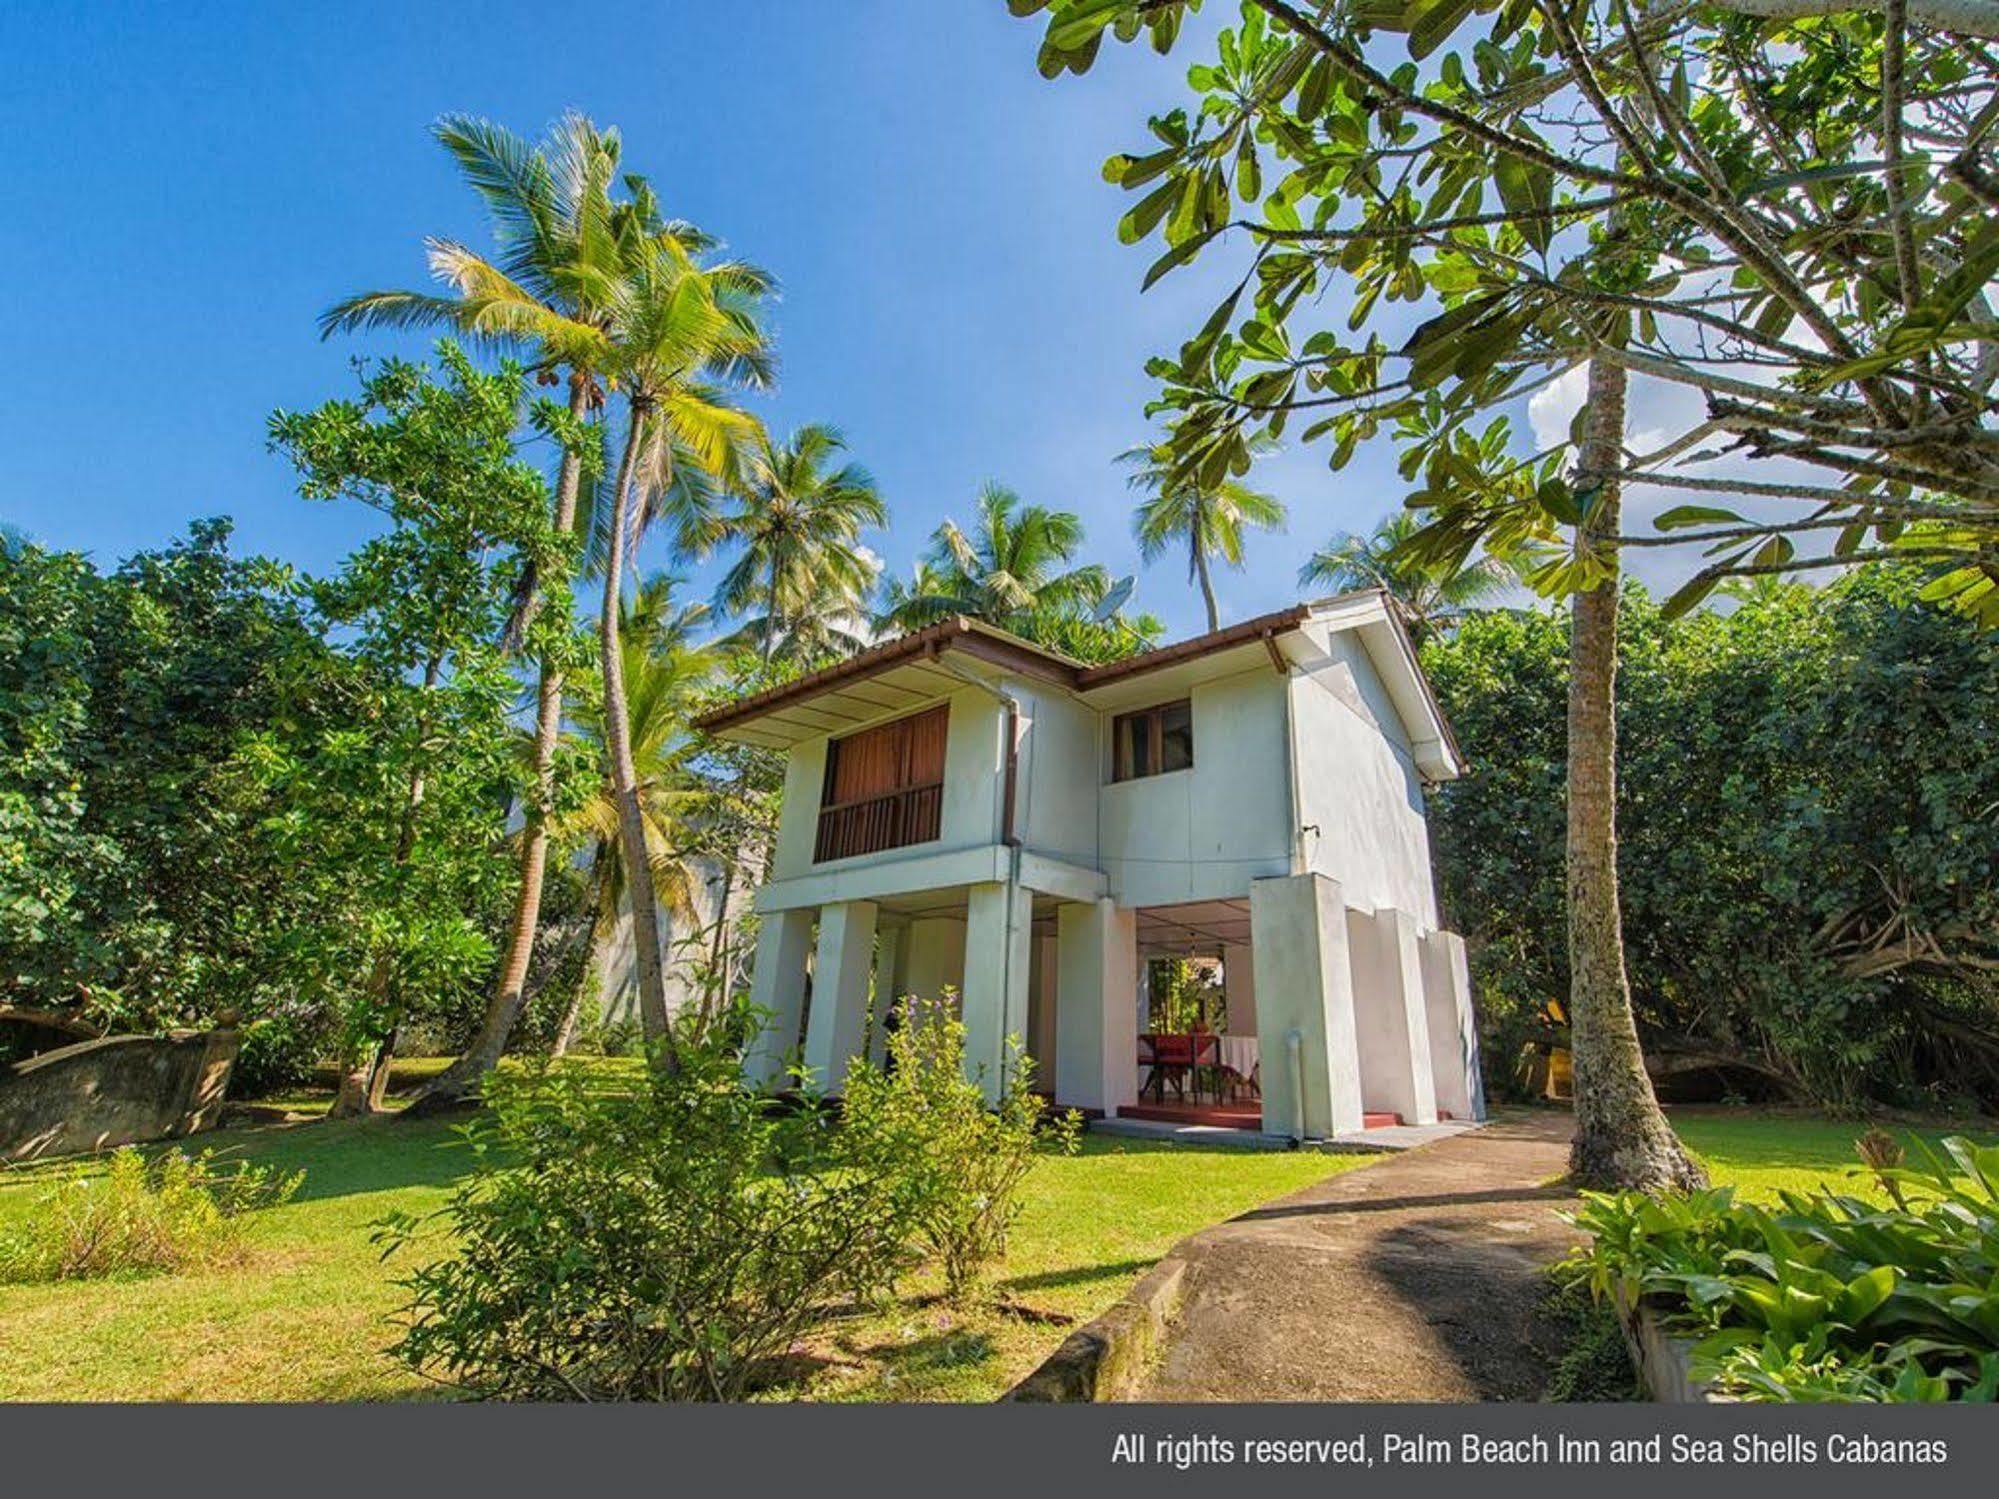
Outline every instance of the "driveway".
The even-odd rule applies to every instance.
[[[1574,1244],[1577,1235],[1555,1215],[1575,1199],[1552,1181],[1565,1172],[1571,1121],[1567,1114],[1535,1113],[1504,1117],[1483,1128],[1338,1176],[1192,1237],[1173,1252],[1187,1263],[1182,1305],[1156,1366],[1130,1398],[1160,1401],[1443,1401],[1530,1400],[1539,1397],[1560,1347],[1536,1312],[1545,1289],[1544,1268]]]

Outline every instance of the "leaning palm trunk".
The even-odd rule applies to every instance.
[[[609,537],[600,625],[603,689],[603,723],[608,775],[616,811],[632,918],[639,1014],[646,1041],[666,1067],[678,1068],[666,1004],[657,903],[633,754],[620,643],[619,610],[626,541],[635,511],[635,468],[650,405],[634,395],[616,486],[615,510]]]
[[[405,1114],[418,1118],[462,1103],[503,1055],[523,1008],[527,981],[539,928],[554,792],[554,768],[561,732],[564,679],[559,665],[544,661],[539,674],[533,770],[534,790],[522,834],[519,886],[506,955],[478,1033],[466,1051],[413,1099]],[[558,473],[553,529],[559,538],[570,536],[576,523],[582,464],[579,452],[565,450]],[[588,414],[590,387],[588,377],[571,375],[570,413],[580,421]],[[529,608],[539,607],[539,592]]]
[[[1615,684],[1618,647],[1618,577],[1614,566],[1608,578],[1572,599],[1568,716],[1567,851],[1570,1000],[1576,1129],[1571,1152],[1571,1169],[1578,1181],[1593,1188],[1654,1188],[1700,1186],[1705,1180],[1676,1137],[1656,1101],[1637,1036],[1624,957],[1617,869]],[[1589,366],[1586,431],[1578,468],[1587,482],[1622,465],[1626,375],[1622,368],[1598,359]],[[1618,533],[1620,486],[1606,481],[1600,490],[1578,544]]]
[[[1211,577],[1201,513],[1197,508],[1190,529],[1190,548],[1205,606],[1209,631],[1220,629],[1218,608]]]

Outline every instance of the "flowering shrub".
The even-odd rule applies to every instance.
[[[403,1215],[386,1220],[378,1235],[391,1253],[443,1229],[451,1247],[402,1281],[410,1296],[402,1338],[391,1352],[411,1368],[482,1397],[545,1400],[733,1400],[777,1376],[794,1343],[836,1297],[871,1299],[885,1294],[905,1253],[901,1184],[887,1171],[832,1156],[835,1132],[820,1110],[791,1108],[741,1087],[735,1053],[715,1041],[682,1040],[679,1071],[648,1068],[607,1088],[601,1070],[562,1066],[537,1074],[496,1073],[483,1085],[492,1118],[467,1128],[479,1164],[432,1222]]]
[[[103,1176],[73,1175],[50,1188],[16,1228],[0,1237],[0,1281],[42,1281],[181,1270],[239,1257],[246,1214],[290,1200],[303,1182],[303,1171],[286,1175],[240,1163],[223,1168],[210,1150],[194,1156],[172,1149],[151,1160],[128,1146],[113,1153]]]
[[[878,1172],[902,1182],[901,1204],[915,1239],[940,1263],[949,1297],[960,1300],[977,1290],[986,1271],[1004,1255],[1009,1231],[1022,1207],[1021,1186],[1043,1138],[1065,1151],[1075,1150],[1081,1120],[1072,1112],[1049,1120],[1033,1087],[1033,1064],[1015,1040],[1009,1037],[1006,1075],[996,1108],[988,1105],[981,1083],[964,1071],[965,1029],[948,1002],[911,998],[901,1001],[888,1043],[885,1068],[857,1061],[847,1074],[842,1135],[847,1156],[864,1172]]]
[[[1600,1299],[1650,1300],[1696,1339],[1694,1373],[1714,1381],[1718,1392],[1747,1400],[1992,1401],[1999,1392],[1999,1148],[1981,1148],[1960,1137],[1943,1142],[1949,1159],[1912,1168],[1870,1136],[1863,1156],[1895,1201],[1884,1207],[1823,1187],[1809,1194],[1784,1192],[1778,1209],[1737,1202],[1727,1187],[1684,1195],[1588,1194],[1573,1220],[1593,1238],[1572,1267]]]

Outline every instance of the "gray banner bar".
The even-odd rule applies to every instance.
[[[753,1494],[847,1492],[887,1495],[1146,1496],[1505,1494],[1671,1495],[1704,1499],[1733,1494],[1894,1495],[1896,1485],[1936,1485],[1932,1493],[1991,1492],[1999,1467],[1999,1414],[1991,1407],[1545,1406],[525,1407],[435,1405],[362,1407],[0,1407],[0,1445],[9,1493],[172,1493],[176,1471],[210,1491],[372,1492],[563,1496],[592,1492]],[[199,1452],[191,1468],[172,1455]]]

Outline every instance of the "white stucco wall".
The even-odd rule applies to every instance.
[[[1192,687],[1193,763],[1191,769],[1110,784],[1110,714],[1101,715],[1098,753],[1092,766],[1100,781],[1100,845],[1111,894],[1123,906],[1144,906],[1246,896],[1251,878],[1289,873],[1289,798],[1283,682],[1267,665]]]
[[[1348,633],[1320,637],[1323,655],[1291,677],[1289,688],[1296,721],[1303,856],[1307,870],[1338,880],[1350,904],[1366,908],[1392,907],[1410,913],[1427,929],[1438,924],[1421,780],[1409,752],[1407,736],[1386,690],[1356,635]]]
[[[1022,704],[1024,727],[1017,789],[1016,828],[1029,850],[1086,868],[1098,867],[1099,714],[1044,684],[1010,684]]]

